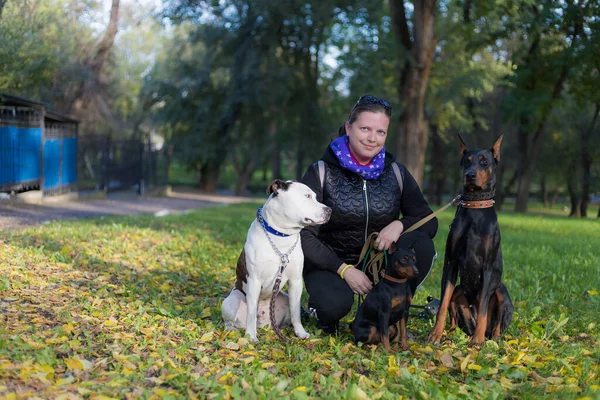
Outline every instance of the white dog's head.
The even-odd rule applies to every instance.
[[[267,188],[267,192],[270,196],[266,208],[268,223],[285,229],[296,228],[300,229],[306,226],[324,224],[330,219],[332,209],[318,202],[314,191],[304,184],[296,181],[284,181],[276,178]]]

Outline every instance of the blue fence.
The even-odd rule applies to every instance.
[[[40,176],[40,153],[42,134],[42,128],[19,128],[15,126],[5,127],[0,127],[0,185],[10,184],[25,185],[33,183],[39,180]]]
[[[0,107],[0,191],[21,191],[33,189],[41,189],[46,194],[55,194],[71,190],[77,184],[77,123],[73,120],[48,113],[41,112],[39,108],[25,107],[21,104],[11,106],[9,102],[5,100]],[[15,98],[24,104],[24,100]]]

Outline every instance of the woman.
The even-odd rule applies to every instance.
[[[358,262],[361,250],[368,236],[373,232],[380,232],[375,244],[379,250],[388,250],[391,244],[397,241],[398,247],[413,247],[416,253],[419,277],[409,281],[414,292],[429,273],[436,254],[432,240],[436,233],[438,224],[436,217],[416,230],[400,237],[402,232],[432,212],[415,180],[402,164],[397,163],[400,174],[399,178],[393,168],[394,156],[384,150],[391,116],[391,105],[385,100],[369,95],[361,96],[350,112],[349,118],[339,129],[339,137],[330,144],[321,159],[324,163],[324,178],[322,182],[318,163],[312,164],[301,180],[315,191],[318,201],[332,208],[333,212],[328,223],[318,227],[305,228],[301,234],[303,251],[305,256],[304,279],[309,298],[309,307],[316,315],[320,326],[326,333],[337,330],[338,321],[350,312],[354,301],[354,294],[365,295],[373,288],[372,279],[355,266]]]

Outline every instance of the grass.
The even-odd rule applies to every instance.
[[[259,331],[259,344],[251,345],[241,332],[224,332],[219,305],[234,282],[234,266],[257,204],[205,208],[193,213],[159,218],[144,216],[61,222],[3,234],[0,244],[0,398],[153,398],[289,398],[360,399],[551,398],[600,399],[600,281],[598,270],[600,231],[597,220],[577,220],[560,217],[501,214],[505,282],[515,305],[514,320],[502,340],[486,342],[480,350],[468,347],[465,335],[455,330],[440,347],[427,344],[426,339],[433,321],[410,318],[409,329],[416,337],[409,350],[388,354],[379,346],[356,346],[347,327],[336,336],[326,336],[310,322],[304,323],[312,338],[281,343],[268,327]],[[444,212],[435,241],[439,256],[432,273],[413,301],[423,305],[428,295],[438,296],[444,245],[452,213]],[[288,337],[294,335],[291,329],[283,330]]]

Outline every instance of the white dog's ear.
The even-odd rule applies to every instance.
[[[274,193],[274,195],[277,195],[279,190],[283,191],[287,190],[290,183],[280,179],[275,179],[268,186],[266,191],[267,195]]]

